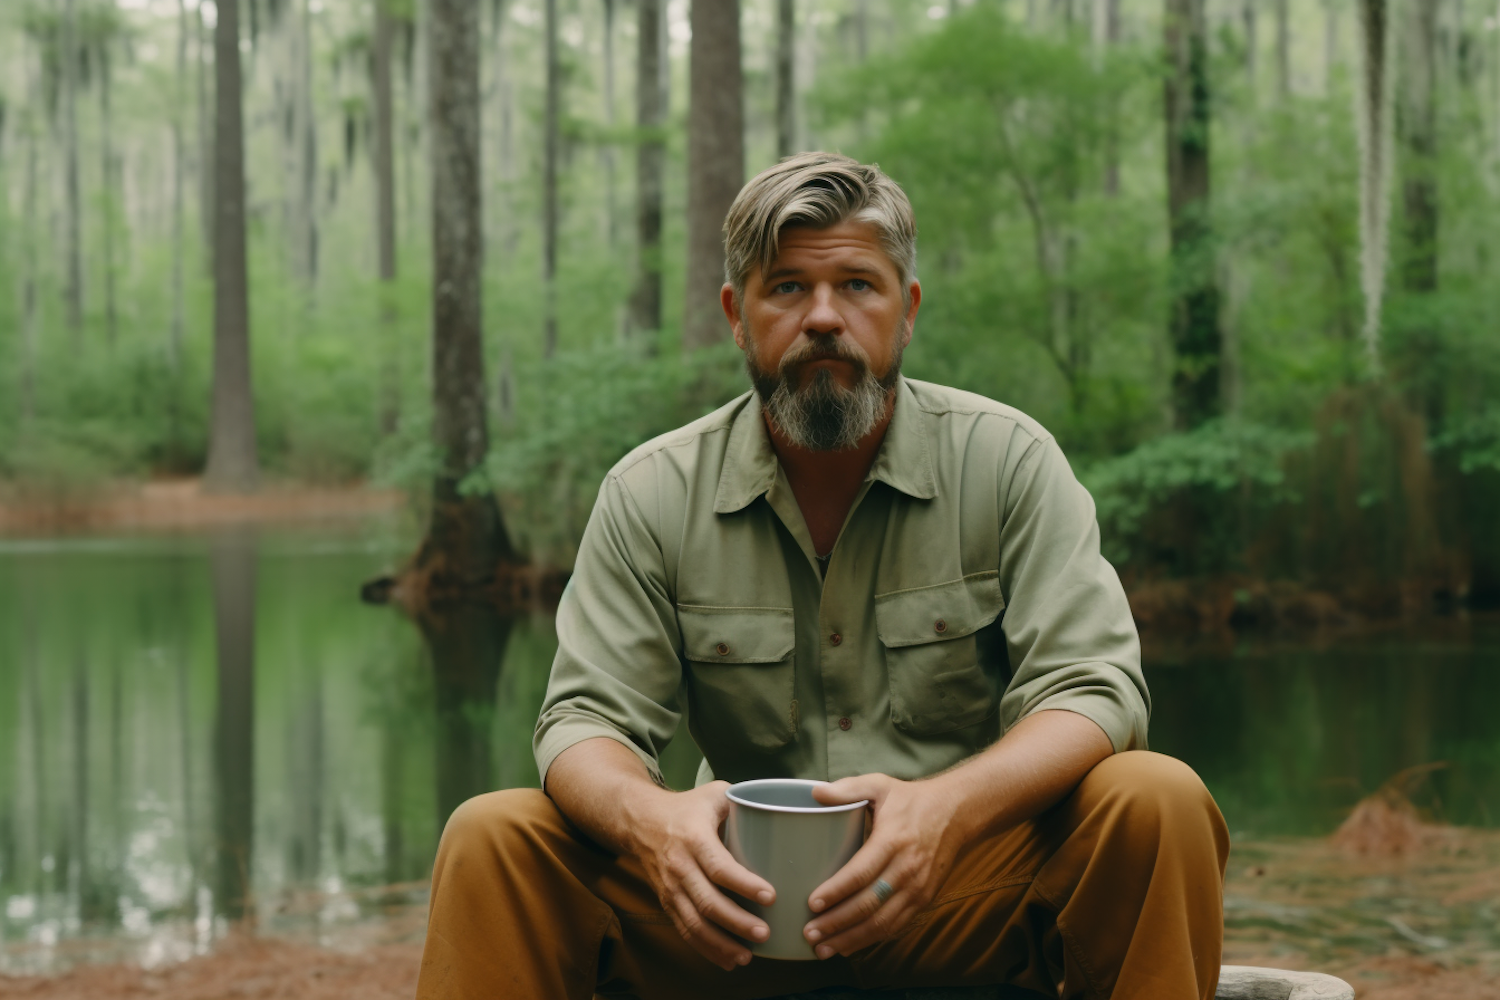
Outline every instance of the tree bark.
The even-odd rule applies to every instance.
[[[64,302],[66,323],[72,335],[74,348],[78,348],[82,325],[82,285],[80,195],[76,111],[76,96],[78,81],[77,37],[75,0],[64,0],[62,43],[62,76],[65,212],[66,229]]]
[[[1166,0],[1164,25],[1167,66],[1165,77],[1166,150],[1173,295],[1169,328],[1176,359],[1172,380],[1172,396],[1176,422],[1181,429],[1192,429],[1221,412],[1220,363],[1222,349],[1214,240],[1210,214],[1210,93],[1203,0]]]
[[[1333,93],[1334,75],[1338,59],[1340,15],[1340,0],[1324,0],[1324,50],[1323,54],[1324,86],[1325,95]]]
[[[217,492],[253,492],[259,477],[251,371],[245,217],[245,188],[238,15],[238,0],[218,0],[215,46],[216,90],[214,307],[215,311],[212,415],[207,466],[204,476],[204,488]]]
[[[636,183],[637,275],[630,302],[628,329],[634,334],[650,333],[660,330],[662,314],[661,240],[664,160],[665,156],[663,130],[666,114],[666,94],[663,85],[665,60],[664,37],[665,0],[637,0],[637,47],[636,92],[637,126]]]
[[[776,76],[777,146],[778,156],[785,157],[796,151],[796,126],[795,57],[796,23],[795,0],[778,0],[777,11],[777,29],[775,62]]]
[[[393,24],[388,0],[375,0],[373,50],[373,83],[375,120],[374,167],[376,195],[377,277],[380,284],[381,366],[378,423],[382,432],[388,435],[397,429],[400,412],[399,367],[395,342],[396,333],[392,285],[396,276],[396,242],[392,67]]]
[[[35,383],[35,359],[40,315],[37,284],[37,254],[25,253],[21,301],[23,313],[22,322],[21,420],[23,428],[29,428],[35,417],[36,388]],[[36,220],[38,193],[37,139],[40,98],[40,88],[34,75],[28,79],[28,104],[26,114],[26,159],[23,208],[23,236],[26,247],[38,246]]]
[[[1420,296],[1430,295],[1438,289],[1439,193],[1437,179],[1437,0],[1409,0],[1403,38],[1398,128],[1402,149],[1402,184],[1404,252],[1401,264],[1402,288],[1407,293]],[[1428,320],[1412,336],[1413,351],[1409,367],[1418,380],[1417,390],[1421,408],[1431,430],[1442,426],[1443,415],[1441,342]]]
[[[186,169],[186,156],[183,119],[185,102],[188,23],[186,0],[178,0],[179,26],[176,66],[176,86],[172,122],[173,156],[172,229],[172,312],[168,346],[169,366],[174,376],[171,439],[176,440],[175,378],[180,368],[184,322],[184,287],[183,272],[184,250],[184,177]]]
[[[214,898],[216,912],[234,921],[252,914],[251,873],[253,869],[254,825],[254,747],[256,551],[254,536],[233,533],[214,540],[211,557],[217,658],[217,692],[214,736],[216,879]],[[219,0],[220,19],[236,0]]]
[[[112,350],[115,345],[118,331],[116,302],[114,238],[114,179],[115,171],[112,129],[110,36],[106,34],[97,40],[96,50],[101,132],[101,174],[103,189],[102,232],[106,331],[106,343]]]
[[[1381,373],[1380,335],[1388,241],[1390,160],[1392,152],[1391,99],[1392,92],[1390,3],[1386,0],[1358,0],[1361,64],[1357,106],[1360,147],[1360,196],[1361,286],[1365,301],[1363,332],[1368,373],[1374,378]]]
[[[216,200],[214,193],[216,144],[214,136],[215,131],[209,94],[207,63],[208,46],[205,40],[205,29],[201,2],[195,10],[196,36],[196,70],[199,189],[199,218],[204,259],[210,276],[215,273],[214,267]]]
[[[606,235],[609,246],[613,247],[617,241],[618,231],[615,175],[616,171],[615,148],[616,109],[615,105],[616,73],[614,40],[615,0],[603,0],[604,15],[603,34],[603,97],[605,123],[609,133],[609,139],[601,145],[600,153],[603,168],[606,200]]]
[[[683,345],[690,349],[721,341],[730,335],[719,305],[719,291],[724,281],[723,224],[731,203],[744,183],[743,114],[739,0],[693,0],[691,11],[692,24],[688,158],[687,259],[683,329]]]
[[[1241,12],[1245,37],[1245,48],[1246,70],[1253,93],[1258,73],[1258,30],[1257,7],[1260,0],[1242,0]]]
[[[459,492],[462,481],[481,466],[489,451],[482,325],[482,192],[480,180],[480,112],[478,7],[469,0],[429,0],[427,21],[433,265],[433,436],[438,465],[433,487],[433,511],[419,561],[444,581],[463,587],[481,586],[493,579],[501,561],[514,561],[495,498],[488,490]]]
[[[1277,89],[1279,97],[1286,98],[1291,93],[1291,59],[1290,55],[1291,41],[1290,12],[1290,0],[1276,0],[1275,13]]]
[[[544,357],[549,359],[554,356],[557,344],[556,293],[556,272],[558,229],[558,178],[560,143],[559,129],[561,76],[559,54],[557,0],[545,0],[545,78],[543,189],[543,269],[544,313]]]

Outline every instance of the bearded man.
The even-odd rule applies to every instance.
[[[1222,940],[1222,879],[1229,841],[1220,813],[1198,777],[1181,762],[1145,751],[1149,704],[1132,617],[1116,573],[1101,556],[1093,504],[1049,433],[1020,411],[980,396],[903,378],[899,366],[923,297],[915,273],[915,220],[905,193],[876,167],[816,152],[788,158],[750,181],[727,217],[724,313],[744,354],[755,391],[628,454],[606,477],[555,620],[559,646],[533,744],[544,788],[479,795],[453,813],[438,849],[419,997],[758,998],[842,985],[876,988],[1005,983],[1051,997],[1206,1000],[1215,994]],[[735,862],[718,837],[728,782],[761,777],[823,778],[822,803],[871,802],[869,837],[853,859],[812,894],[804,935],[821,961],[754,960],[743,942],[767,939],[767,926],[730,897],[771,902],[773,887]],[[667,790],[657,761],[685,708],[704,763],[693,791]]]

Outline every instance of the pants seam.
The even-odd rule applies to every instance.
[[[1054,923],[1061,938],[1068,958],[1077,964],[1088,992],[1093,996],[1103,998],[1108,995],[1098,986],[1096,974],[1084,957],[1086,951],[1080,947],[1073,934],[1062,918],[1061,912],[1063,908],[1038,882],[1033,882],[1033,889],[1041,900],[1055,911]]]

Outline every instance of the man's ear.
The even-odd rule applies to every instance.
[[[746,348],[743,326],[740,311],[737,304],[733,286],[726,282],[721,289],[721,306],[731,326],[734,340],[742,351]]]
[[[909,345],[920,305],[922,294],[920,283],[914,279],[908,287],[908,293],[909,305],[906,312],[906,321],[902,335],[904,339],[903,348]]]

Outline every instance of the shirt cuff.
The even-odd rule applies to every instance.
[[[653,782],[662,787],[666,787],[658,762],[624,734],[600,720],[587,716],[571,715],[548,720],[544,723],[545,729],[540,729],[534,744],[534,754],[538,768],[542,788],[545,789],[548,771],[555,760],[566,749],[585,740],[602,737],[614,740],[630,749],[641,761],[646,768]]]
[[[1030,715],[1047,710],[1067,710],[1092,720],[1108,737],[1115,752],[1148,749],[1144,706],[1135,707],[1123,704],[1119,693],[1100,689],[1065,690],[1048,697],[1030,708],[1025,714]]]

